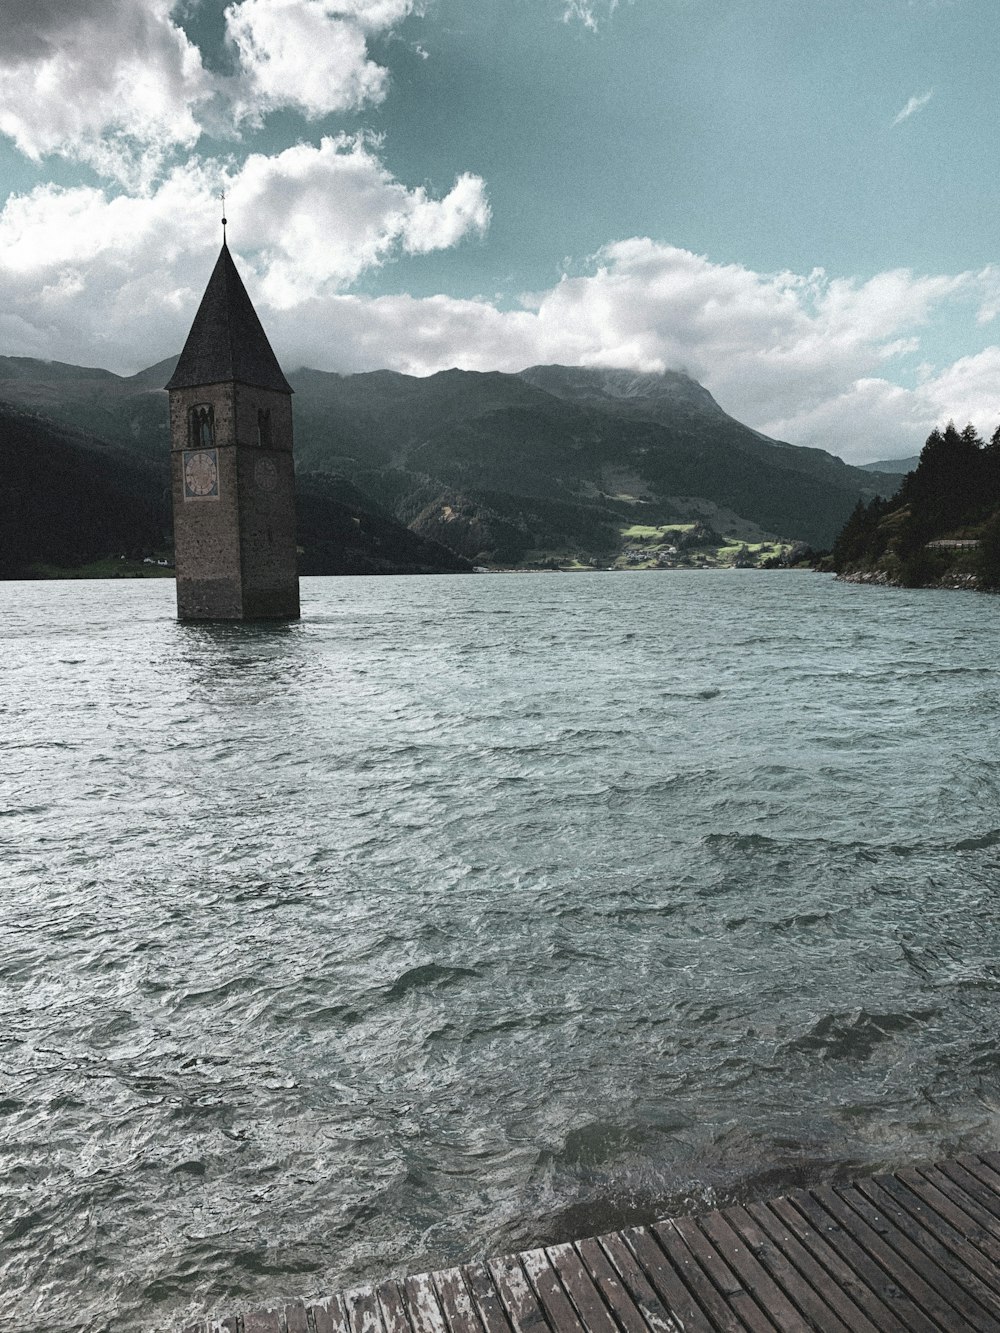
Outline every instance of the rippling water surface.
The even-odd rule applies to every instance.
[[[999,1141],[1000,1087],[1000,598],[849,587],[815,575],[735,573],[304,580],[304,621],[292,627],[177,626],[171,582],[0,584],[0,1290],[6,1315],[27,1330],[168,1328],[188,1317],[576,1235],[716,1202]]]

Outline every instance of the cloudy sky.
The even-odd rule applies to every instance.
[[[862,460],[916,453],[931,426],[952,417],[991,432],[1000,420],[1000,103],[996,91],[1000,4],[987,0],[178,0],[0,0],[0,351],[134,371],[179,350],[220,245],[220,191],[226,189],[230,244],[282,364],[346,371],[388,366],[420,375],[451,366],[512,370],[540,362],[687,369],[734,415],[771,435]]]

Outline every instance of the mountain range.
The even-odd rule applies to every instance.
[[[603,562],[622,549],[624,534],[631,526],[697,522],[744,542],[777,537],[828,547],[859,500],[895,492],[899,474],[852,467],[825,451],[774,441],[731,418],[699,383],[679,372],[645,374],[603,369],[537,366],[516,374],[450,370],[421,379],[388,370],[349,375],[302,369],[287,376],[293,388],[300,518],[309,528],[305,565],[322,548],[329,560],[337,544],[334,522],[328,541],[322,535],[327,505],[338,501],[384,522],[396,522],[424,541],[479,564],[515,565],[573,558]],[[0,357],[0,398],[8,415],[29,413],[65,454],[79,448],[81,461],[103,458],[124,489],[137,487],[153,505],[153,478],[159,487],[160,524],[165,523],[162,486],[169,446],[165,384],[176,362],[174,357],[127,378],[104,370],[16,357]]]

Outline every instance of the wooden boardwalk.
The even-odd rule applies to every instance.
[[[250,1313],[196,1326],[189,1333],[485,1333],[823,1333],[1000,1333],[1000,1153],[987,1153],[856,1181],[849,1186],[799,1191],[765,1203],[729,1207],[692,1218],[673,1219],[602,1236],[336,1294],[319,1303]]]

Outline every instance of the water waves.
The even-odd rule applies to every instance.
[[[295,628],[177,626],[167,584],[22,584],[4,623],[4,771],[0,810],[0,1290],[11,1317],[34,1330],[132,1330],[465,1259],[995,1142],[1000,1118],[1000,958],[997,600],[894,591],[875,598],[818,577],[754,574],[305,581],[305,619]]]

